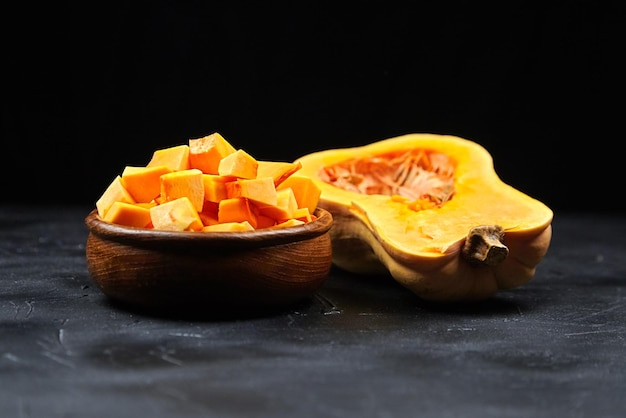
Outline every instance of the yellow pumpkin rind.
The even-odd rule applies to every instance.
[[[499,290],[518,287],[530,281],[535,273],[536,267],[548,250],[551,238],[553,213],[545,204],[502,182],[495,173],[491,156],[483,147],[471,141],[458,137],[432,134],[411,134],[381,141],[361,147],[322,151],[304,156],[297,160],[302,166],[299,174],[310,177],[322,191],[319,206],[333,213],[334,223],[330,233],[333,243],[333,262],[340,268],[359,274],[380,274],[386,271],[397,281],[424,299],[439,301],[483,300],[493,295]],[[442,207],[415,212],[404,204],[382,195],[363,195],[342,190],[319,179],[318,174],[320,168],[357,156],[375,155],[408,148],[422,148],[442,152],[456,159],[455,181],[456,195]],[[509,256],[497,266],[476,266],[461,258],[461,249],[471,228],[484,224],[501,226],[504,230],[504,243],[509,249]]]

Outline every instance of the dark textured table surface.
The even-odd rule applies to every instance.
[[[85,264],[86,229],[83,220],[91,208],[69,207],[1,207],[0,214],[0,416],[4,417],[421,417],[619,417],[626,411],[626,218],[597,214],[555,214],[553,243],[531,283],[482,303],[444,307],[423,303],[388,277],[363,279],[333,270],[316,296],[282,312],[256,317],[221,319],[168,318],[125,309],[109,302],[91,282]]]

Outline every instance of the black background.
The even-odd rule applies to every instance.
[[[498,174],[504,181],[541,200],[557,211],[622,211],[616,202],[621,192],[624,92],[623,36],[626,8],[621,2],[500,2],[485,6],[472,2],[382,3],[354,4],[359,8],[337,7],[337,3],[297,2],[283,4],[259,2],[244,7],[237,2],[156,2],[54,4],[43,7],[28,3],[3,12],[4,90],[2,97],[2,174],[0,202],[93,204],[111,180],[127,165],[144,165],[156,149],[180,144],[217,131],[233,144],[257,158],[288,161],[317,150],[361,145],[406,133],[427,132],[458,135],[482,144],[492,154]]]

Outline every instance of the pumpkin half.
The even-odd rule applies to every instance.
[[[485,148],[472,141],[455,136],[432,134],[408,134],[353,148],[333,149],[308,154],[296,160],[303,166],[298,174],[311,178],[321,191],[319,206],[332,213],[334,221],[330,231],[334,264],[341,269],[360,274],[390,274],[398,282],[424,300],[447,302],[487,299],[500,290],[518,287],[531,280],[539,263],[547,252],[551,240],[553,211],[544,204],[501,181],[494,170],[492,157]]]

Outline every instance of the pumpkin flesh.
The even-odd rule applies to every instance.
[[[305,156],[297,160],[302,166],[299,174],[311,177],[321,190],[319,206],[330,211],[334,220],[330,235],[333,239],[333,260],[337,266],[352,272],[380,274],[386,270],[399,282],[422,298],[434,300],[470,300],[487,298],[499,290],[517,287],[529,281],[534,276],[536,267],[547,251],[551,237],[552,212],[547,206],[501,181],[494,171],[491,155],[477,143],[458,137],[429,134],[411,134],[381,141],[360,147],[322,151]],[[391,194],[374,193],[370,194],[340,187],[329,181],[328,173],[350,162],[392,158],[407,152],[415,156],[420,150],[437,158],[447,157],[449,161],[439,167],[434,184],[438,186],[434,192],[400,196],[396,187]],[[461,253],[470,229],[482,225],[498,225],[504,232],[504,243],[508,249],[508,254],[502,262],[494,266],[478,265],[467,261]],[[446,189],[446,184],[445,177],[450,176],[452,187]],[[376,186],[370,184],[368,189],[375,190]]]

